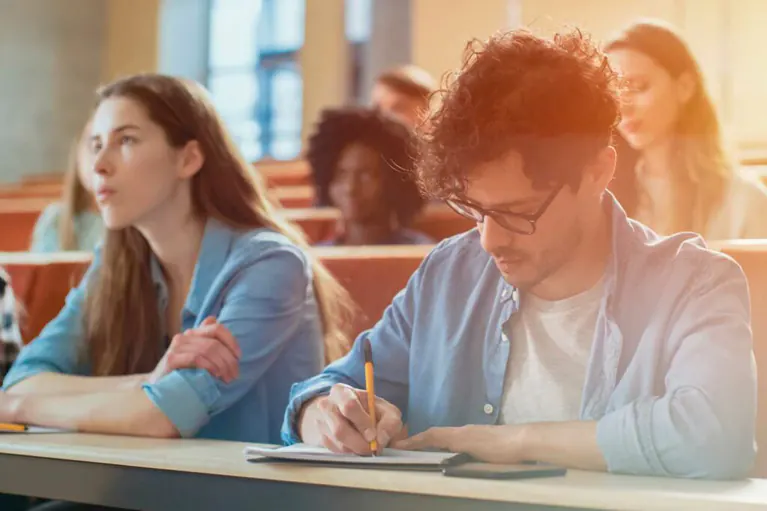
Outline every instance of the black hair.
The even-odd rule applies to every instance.
[[[370,147],[380,153],[384,187],[385,201],[396,214],[401,226],[406,227],[423,207],[424,201],[414,180],[413,136],[406,126],[376,110],[364,108],[340,108],[323,111],[314,133],[310,138],[306,157],[311,167],[316,191],[316,206],[334,206],[330,196],[330,186],[335,174],[337,163],[343,150],[352,144],[360,143]]]

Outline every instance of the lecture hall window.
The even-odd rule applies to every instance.
[[[345,26],[346,38],[349,43],[350,53],[349,63],[350,67],[349,86],[349,98],[351,103],[364,103],[367,93],[364,89],[363,77],[367,47],[371,34],[372,12],[372,0],[345,0]]]
[[[302,99],[303,82],[298,61],[298,54],[304,42],[305,0],[211,0],[208,63],[208,86],[215,104],[245,157],[250,161],[266,158],[285,160],[298,157],[301,147]]]

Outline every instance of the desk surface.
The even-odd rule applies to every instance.
[[[767,480],[749,480],[733,482],[692,481],[621,476],[572,471],[565,477],[522,481],[491,481],[447,478],[437,473],[402,472],[375,470],[358,470],[263,463],[246,463],[242,454],[245,444],[205,440],[169,440],[78,434],[58,434],[54,435],[0,435],[0,453],[23,456],[209,475],[378,491],[503,502],[597,509],[650,510],[714,510],[767,509]]]

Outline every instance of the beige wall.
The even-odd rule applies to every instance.
[[[764,21],[767,17],[767,0],[452,0],[448,3],[443,0],[411,0],[412,61],[437,77],[459,66],[466,41],[473,37],[486,38],[496,30],[522,24],[541,34],[548,35],[567,26],[577,26],[592,34],[595,39],[604,40],[631,20],[644,16],[661,18],[676,24],[687,38],[701,65],[727,131],[735,142],[742,144],[767,144],[767,122],[761,121],[767,112],[767,65],[763,64]],[[301,60],[304,75],[303,118],[304,138],[309,135],[321,108],[345,102],[348,73],[348,51],[343,28],[343,0],[306,0],[306,38]],[[102,79],[106,81],[125,74],[157,70],[159,0],[107,0],[106,45],[104,51]]]
[[[444,73],[460,67],[463,50],[468,40],[472,38],[486,38],[496,31],[509,25],[512,13],[513,3],[507,0],[411,0],[411,24],[412,62],[428,71],[436,78],[441,78]]]
[[[152,72],[157,70],[158,53],[160,0],[107,0],[107,17],[106,24],[107,36],[104,50],[102,80],[107,82],[124,75],[142,72]]]
[[[299,58],[303,75],[303,116],[302,137],[304,141],[311,135],[315,122],[323,108],[341,105],[345,103],[347,96],[347,85],[349,78],[348,49],[344,24],[344,0],[306,0],[306,11],[305,41]]]
[[[763,0],[738,0],[729,4],[733,10],[729,24],[732,28],[727,52],[729,64],[728,75],[731,132],[742,145],[752,145],[767,146],[767,61],[765,57],[765,48],[767,44],[767,27],[764,23],[767,19],[767,3]]]
[[[604,41],[623,26],[640,17],[660,18],[675,24],[686,38],[701,65],[710,93],[718,108],[726,133],[735,145],[767,145],[767,84],[767,64],[763,63],[763,49],[766,43],[764,22],[767,18],[767,0],[604,0],[456,0],[448,5],[443,0],[412,0],[413,10],[412,28],[413,61],[438,77],[459,65],[463,47],[470,37],[486,38],[496,30],[521,25],[529,27],[536,33],[547,36],[570,27],[578,27],[589,33],[598,41]]]

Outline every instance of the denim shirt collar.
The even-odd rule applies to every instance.
[[[206,223],[197,262],[194,269],[191,285],[182,312],[182,316],[189,314],[195,317],[199,314],[205,297],[224,265],[230,253],[235,236],[234,231],[216,219],[209,218]],[[169,291],[162,267],[156,256],[152,253],[150,257],[150,270],[155,289],[163,323],[169,299]]]

